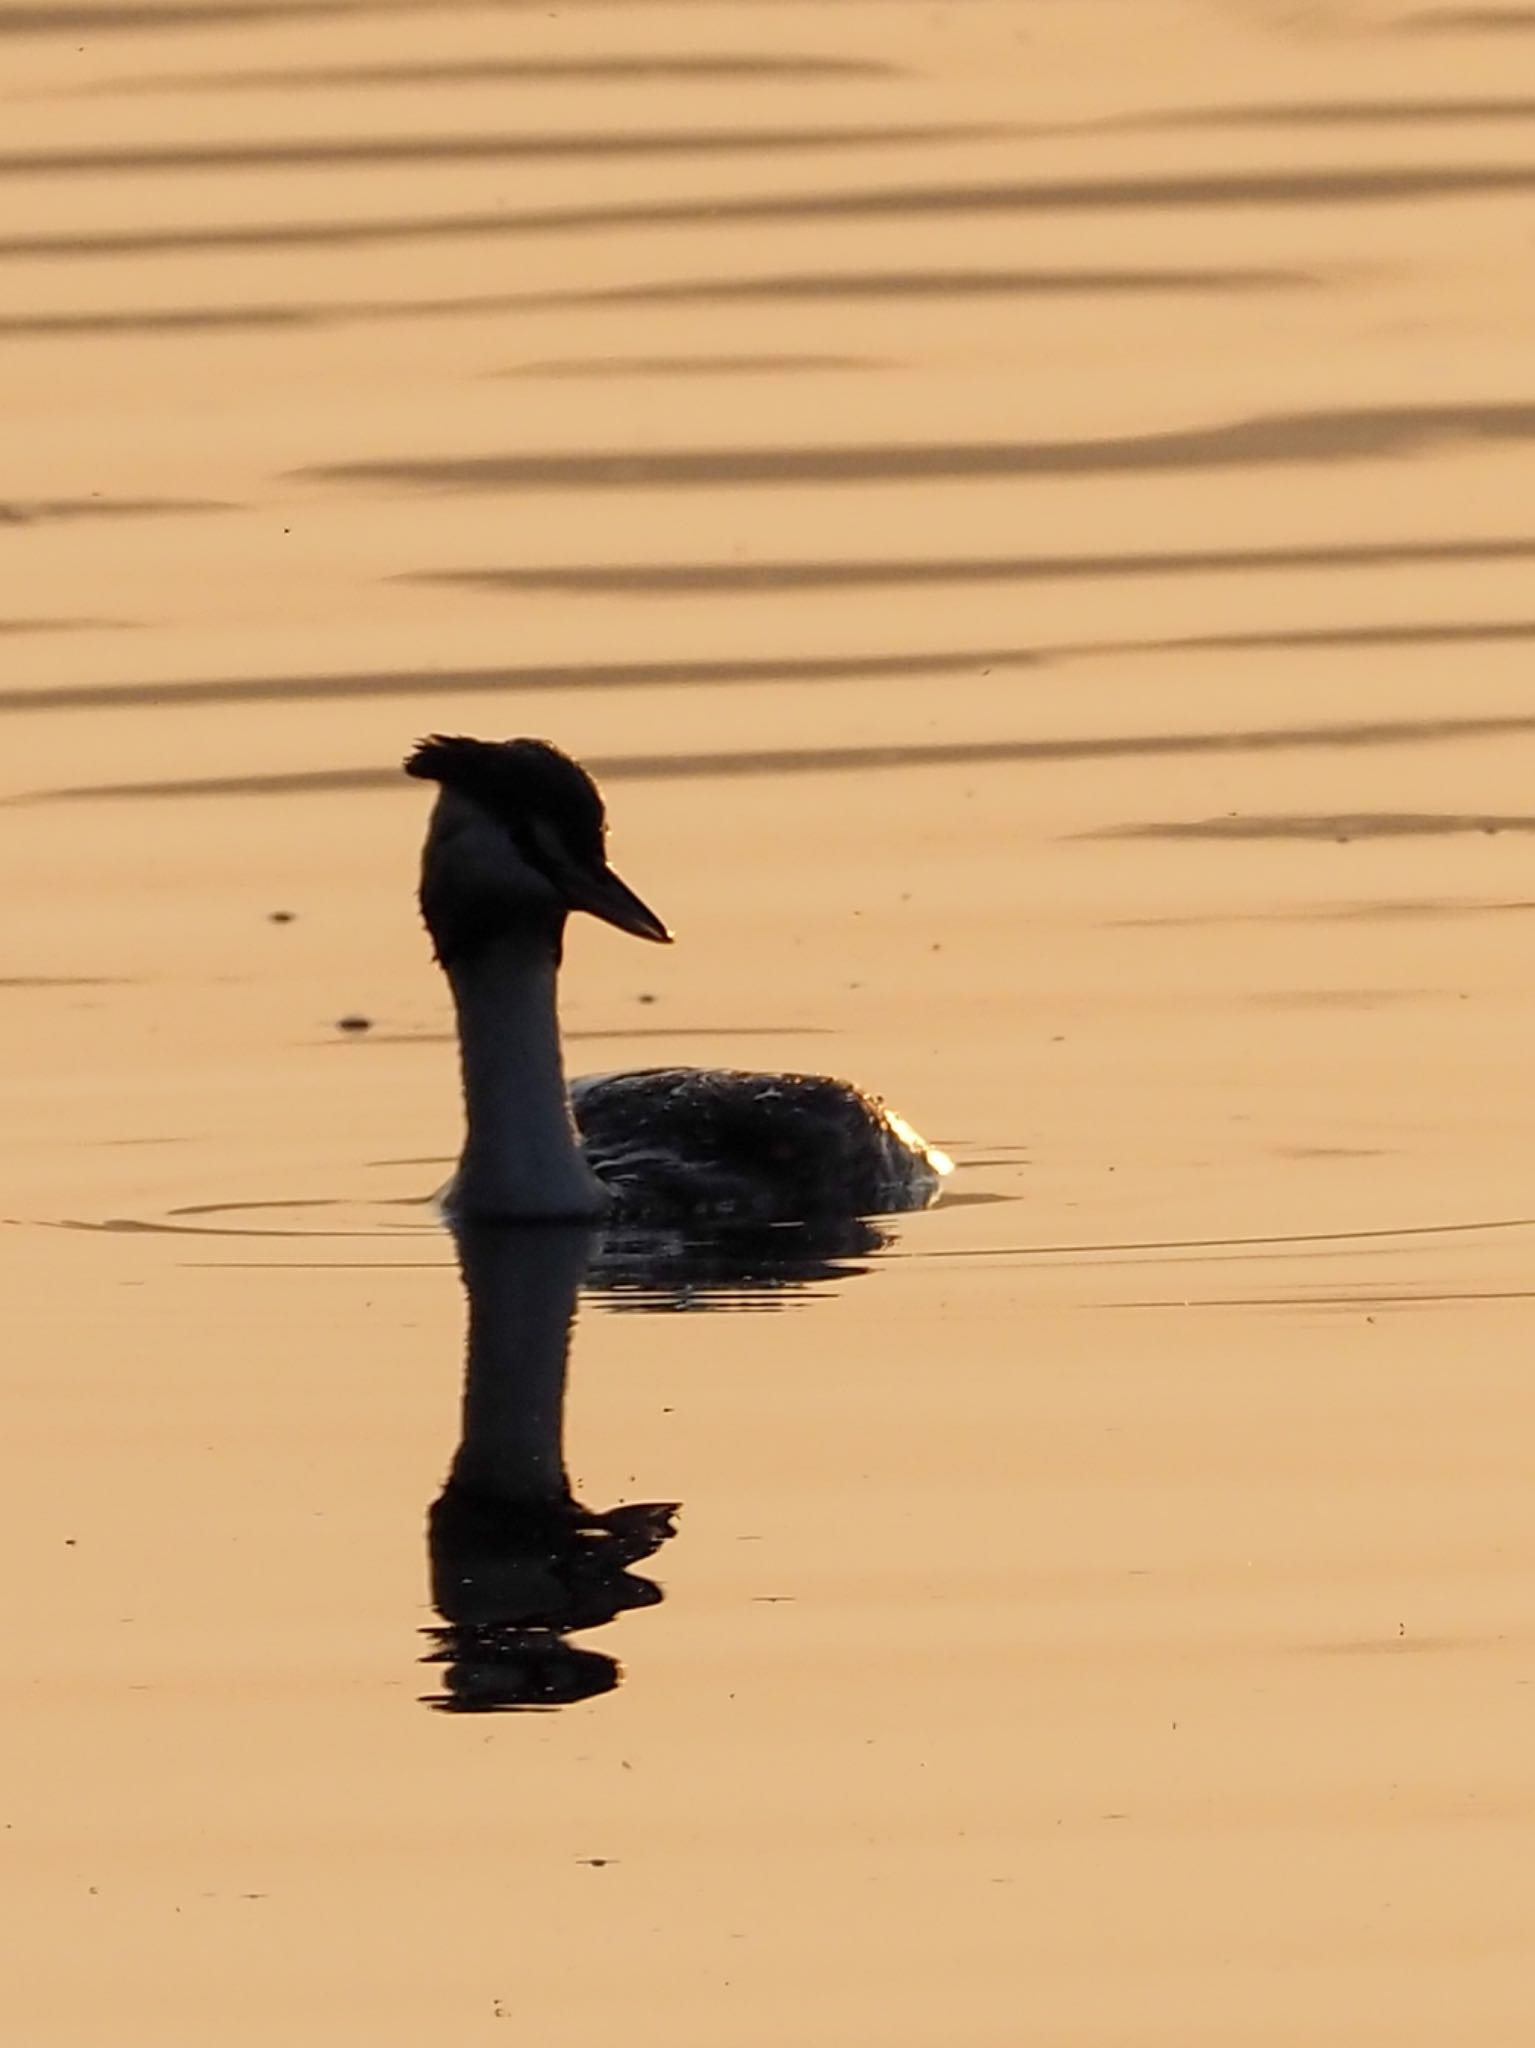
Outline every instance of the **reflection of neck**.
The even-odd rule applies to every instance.
[[[457,1011],[467,1130],[453,1202],[460,1215],[484,1217],[575,1218],[602,1215],[609,1203],[607,1192],[586,1165],[579,1148],[566,1090],[556,1004],[559,936],[537,927],[505,932],[453,962],[448,973]]]
[[[461,1267],[469,1300],[468,1349],[461,1443],[452,1466],[452,1482],[472,1494],[509,1504],[566,1503],[571,1499],[563,1458],[563,1414],[569,1337],[593,1233],[576,1225],[527,1225],[504,1228],[461,1224],[456,1233]]]

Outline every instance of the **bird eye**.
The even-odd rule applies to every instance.
[[[549,819],[536,816],[527,822],[525,856],[540,868],[567,868],[577,863],[559,831]]]

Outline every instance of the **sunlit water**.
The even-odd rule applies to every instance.
[[[1142,0],[464,8],[95,3],[0,12],[5,717],[6,1528],[10,1587],[3,1822],[15,2037],[42,2048],[464,2041],[762,2048],[1521,2043],[1529,2036],[1531,1126],[1531,369],[1529,10]],[[940,1207],[883,1223],[720,1244],[493,1237],[459,1260],[433,1204],[459,1122],[448,1008],[410,901],[424,810],[394,764],[424,730],[547,734],[603,776],[618,866],[680,934],[665,958],[591,925],[571,931],[564,995],[575,1070],[679,1060],[840,1071],[883,1093],[959,1163]]]

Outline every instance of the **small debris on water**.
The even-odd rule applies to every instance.
[[[289,910],[275,910],[268,913],[268,921],[274,924],[287,924],[296,921],[296,913]]]
[[[337,1020],[336,1028],[342,1031],[352,1033],[364,1033],[372,1028],[373,1020],[365,1015],[353,1013],[345,1015]]]

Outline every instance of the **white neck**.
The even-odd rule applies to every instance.
[[[454,1213],[468,1218],[571,1219],[601,1216],[610,1207],[610,1194],[588,1168],[580,1151],[566,1090],[556,1004],[558,944],[545,929],[506,932],[451,965],[447,972],[457,1011],[467,1130],[459,1171],[449,1199]]]

